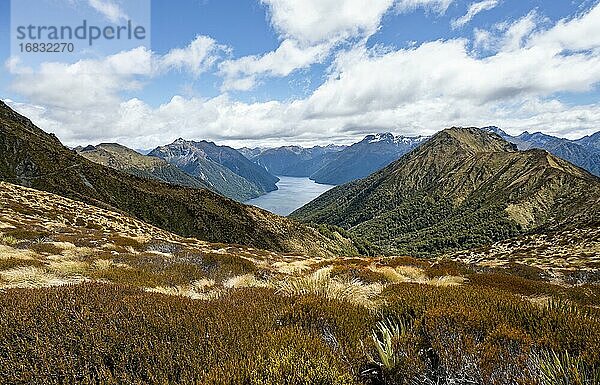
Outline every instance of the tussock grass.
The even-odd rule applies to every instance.
[[[36,242],[30,245],[29,249],[39,254],[50,255],[60,255],[64,249],[60,246],[58,246],[51,242]]]
[[[402,265],[394,267],[386,266],[378,266],[372,265],[368,267],[372,271],[383,275],[388,282],[395,283],[416,283],[435,286],[453,286],[460,285],[466,282],[465,278],[461,276],[453,276],[449,275],[428,277],[426,274],[424,269],[413,266],[402,266]]]
[[[0,244],[2,245],[11,246],[15,246],[18,242],[18,241],[15,237],[8,235],[0,235]]]
[[[458,276],[443,276],[427,280],[427,284],[440,287],[458,286],[463,284],[467,281],[464,277]]]
[[[17,258],[18,259],[33,259],[38,256],[33,252],[29,250],[0,245],[0,260],[3,259]]]
[[[241,275],[233,277],[227,280],[222,285],[227,288],[237,288],[235,289],[250,287],[271,287],[274,285],[266,281],[259,280],[252,274],[244,274],[246,275]]]
[[[0,258],[0,271],[13,269],[13,268],[30,266],[35,267],[43,267],[45,264],[41,261],[36,259],[28,258],[23,258],[9,257],[7,258]]]
[[[287,278],[278,284],[277,292],[286,295],[315,295],[324,297],[331,300],[346,301],[350,303],[362,305],[368,308],[376,308],[379,304],[377,298],[383,290],[383,285],[379,283],[374,283],[368,284],[356,279],[345,279],[337,277],[331,277],[333,266],[322,268],[307,276]]]
[[[36,288],[58,286],[81,282],[84,279],[80,277],[65,277],[53,274],[42,268],[31,266],[24,267],[19,267],[3,271],[0,272],[0,277],[5,283],[3,288]]]
[[[185,284],[156,286],[145,290],[115,285],[85,284],[55,288],[6,290],[0,298],[0,354],[0,376],[8,383],[18,383],[23,377],[32,383],[49,383],[48,379],[61,378],[67,383],[111,382],[161,384],[170,383],[241,384],[428,384],[468,383],[502,385],[509,383],[543,385],[538,351],[568,352],[570,360],[561,359],[561,367],[583,367],[586,372],[600,366],[600,317],[597,313],[583,314],[574,306],[536,306],[518,296],[499,290],[467,285],[444,287],[406,283],[389,285],[375,298],[379,303],[378,312],[373,312],[358,301],[349,301],[346,295],[331,294],[331,281],[346,282],[340,277],[332,277],[330,267],[305,277],[289,277],[294,279],[309,278],[312,283],[297,284],[289,297],[267,288],[243,288],[229,290],[207,278]]]
[[[195,281],[188,285],[183,285],[166,287],[162,286],[162,287],[147,288],[146,291],[150,292],[176,296],[188,297],[195,300],[203,300],[205,301],[217,299],[221,296],[223,290],[217,289],[210,290],[215,284],[214,280],[203,279]]]
[[[90,268],[97,270],[104,270],[114,268],[121,268],[125,269],[130,267],[128,265],[124,263],[116,263],[114,260],[110,259],[96,259],[91,263]]]
[[[310,270],[311,266],[315,261],[308,259],[302,260],[289,262],[281,261],[276,262],[272,265],[276,270],[278,272],[284,274],[290,275],[304,272]]]
[[[567,352],[559,354],[553,351],[544,351],[538,356],[537,360],[540,370],[543,385],[595,385],[600,384],[600,368],[594,368],[587,365],[584,361],[577,357],[573,357]]]
[[[408,326],[403,322],[399,322],[389,319],[378,322],[372,336],[381,363],[386,369],[391,370],[395,368],[400,363],[400,359],[397,344],[398,340],[403,336],[407,334]]]
[[[67,259],[63,260],[56,260],[49,263],[48,269],[52,272],[57,274],[61,276],[84,275],[89,271],[90,267],[89,263],[81,261],[75,260],[70,260]]]

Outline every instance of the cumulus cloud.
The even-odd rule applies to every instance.
[[[98,12],[100,13],[113,23],[117,23],[123,20],[128,20],[129,18],[122,8],[117,4],[110,0],[88,0],[88,4]]]
[[[382,15],[392,6],[394,0],[371,0],[366,7],[364,0],[307,0],[303,1],[289,0],[260,0],[268,6],[271,23],[278,32],[286,38],[294,39],[305,44],[315,44],[333,40],[341,40],[358,36],[369,36],[378,29]]]
[[[112,55],[100,60],[81,60],[72,64],[53,62],[42,63],[38,70],[21,71],[17,68],[12,68],[14,77],[10,88],[24,96],[33,103],[60,109],[79,109],[83,110],[100,106],[112,105],[120,99],[119,92],[126,90],[133,90],[142,87],[136,77],[149,77],[152,73],[151,59],[152,53],[143,47]],[[9,59],[10,64],[17,59]]]
[[[498,39],[503,42],[499,51],[492,55],[480,59],[470,52],[468,41],[463,39],[427,42],[415,48],[393,51],[382,54],[374,53],[362,47],[340,53],[336,59],[334,74],[311,95],[313,114],[351,115],[360,110],[383,110],[422,100],[445,98],[451,100],[469,100],[474,104],[504,101],[519,97],[547,96],[557,92],[589,92],[600,80],[600,42],[597,37],[600,32],[600,16],[596,9],[586,15],[567,21],[562,21],[548,30],[533,32],[535,24],[531,15],[508,27],[504,35]],[[579,39],[565,39],[576,35]],[[585,52],[571,52],[585,48]]]
[[[399,0],[396,7],[398,11],[403,13],[410,12],[414,11],[420,8],[440,14],[440,15],[445,13],[454,0]]]
[[[270,76],[284,77],[298,69],[305,68],[317,62],[321,62],[328,56],[331,44],[325,43],[307,47],[300,47],[297,41],[285,39],[276,50],[263,55],[247,56],[234,60],[227,60],[220,64],[220,72],[224,76],[223,91],[234,90],[242,90],[246,91],[252,88],[256,83],[256,78],[258,74],[262,74]]]
[[[207,36],[200,35],[195,38],[186,48],[176,48],[171,50],[157,61],[158,70],[163,71],[167,71],[172,69],[185,70],[197,76],[206,71],[215,64],[215,62],[221,58],[224,53],[230,51],[226,46],[217,44],[215,40]]]
[[[499,5],[500,0],[485,0],[470,4],[466,14],[456,19],[452,19],[451,25],[454,29],[462,27],[468,23],[478,14],[484,11],[492,9]]]
[[[592,133],[600,127],[600,103],[574,106],[556,101],[553,95],[564,92],[587,92],[594,89],[600,81],[600,4],[586,13],[550,25],[535,13],[488,31],[480,31],[483,40],[491,41],[488,55],[478,56],[467,39],[438,40],[398,50],[367,49],[363,44],[336,53],[327,79],[308,97],[292,101],[244,102],[233,100],[226,94],[210,98],[176,96],[156,107],[136,98],[122,96],[122,88],[135,89],[156,74],[140,70],[134,63],[148,55],[157,60],[150,52],[132,51],[91,63],[82,63],[61,67],[60,76],[39,74],[15,75],[14,87],[29,100],[28,104],[12,105],[31,116],[42,128],[53,131],[69,145],[106,141],[118,141],[133,147],[150,147],[168,142],[178,137],[214,140],[232,145],[279,144],[294,142],[308,144],[336,141],[349,142],[369,132],[387,130],[403,134],[430,134],[450,125],[498,125],[510,132],[542,130],[549,133],[572,137]],[[290,38],[281,53],[254,57],[233,70],[243,82],[253,73],[268,72],[279,66],[279,77],[317,58],[319,54],[303,56],[296,48],[298,41]],[[87,78],[78,76],[87,66],[101,68],[105,75]],[[282,66],[286,60],[294,62],[287,67]]]
[[[173,70],[184,70],[196,76],[209,69],[228,48],[218,44],[211,38],[204,36],[197,36],[186,48],[175,48],[163,55],[155,54],[143,46],[99,59],[90,59],[80,60],[72,64],[60,62],[43,62],[37,70],[22,66],[19,57],[11,57],[5,62],[5,67],[14,76],[10,88],[25,97],[33,103],[59,109],[95,110],[118,104],[123,91],[132,91],[141,89],[144,83],[157,76]]]
[[[383,16],[393,4],[395,0],[372,0],[366,7],[363,0],[306,0],[301,2],[294,0],[260,0],[267,6],[271,24],[283,39],[277,50],[261,55],[252,55],[225,62],[221,67],[221,72],[224,77],[223,90],[249,90],[253,88],[260,77],[284,77],[295,71],[323,61],[337,43],[351,39],[364,39],[376,32]]]

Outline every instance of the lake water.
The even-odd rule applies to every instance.
[[[291,177],[279,176],[280,180],[277,184],[278,190],[271,192],[259,197],[245,202],[245,204],[253,205],[262,208],[278,215],[287,216],[295,210],[299,208],[335,186],[329,185],[318,184],[308,178]]]

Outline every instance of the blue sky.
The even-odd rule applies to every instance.
[[[430,134],[449,126],[498,125],[508,132],[540,131],[573,139],[600,130],[600,6],[597,1],[487,0],[245,0],[152,0],[151,5],[151,45],[144,47],[107,45],[108,52],[43,58],[47,63],[20,61],[10,49],[10,2],[0,1],[0,57],[3,67],[0,83],[1,97],[44,129],[55,133],[68,145],[117,141],[136,148],[148,148],[180,138],[207,139],[236,146],[299,144],[349,143],[378,130],[407,135]],[[41,6],[29,8],[31,20],[49,18],[47,24],[59,23],[46,10],[68,7],[89,19],[105,23],[119,23],[138,14],[139,0],[34,0]]]

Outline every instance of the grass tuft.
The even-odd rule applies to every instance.
[[[375,283],[367,284],[357,279],[346,279],[338,277],[330,277],[333,267],[329,266],[318,270],[310,275],[302,277],[294,277],[286,279],[278,284],[278,293],[286,295],[317,295],[332,300],[344,301],[355,304],[359,304],[369,308],[376,308],[379,304],[377,298],[383,290],[384,286],[379,283]]]

